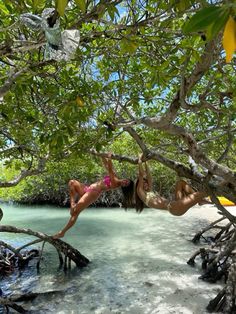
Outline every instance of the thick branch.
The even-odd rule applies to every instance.
[[[186,130],[182,127],[175,125],[164,125],[159,117],[153,118],[146,117],[138,120],[132,124],[136,124],[140,123],[150,128],[154,129],[158,129],[166,132],[166,133],[180,137],[184,140],[188,147],[188,152],[190,156],[194,159],[194,161],[206,168],[212,174],[214,174],[224,178],[226,181],[231,183],[236,187],[236,177],[234,172],[230,168],[221,165],[206,156],[200,148],[197,142],[194,138],[193,135]],[[119,124],[120,128],[122,126],[127,129],[127,123],[122,123],[124,124]],[[131,123],[128,123],[128,127],[130,127]]]
[[[50,243],[52,245],[58,250],[65,254],[65,256],[72,260],[78,267],[82,267],[86,266],[89,262],[89,260],[84,256],[76,249],[71,246],[67,243],[59,239],[54,239],[50,236],[41,232],[36,232],[30,229],[22,228],[17,228],[13,226],[5,225],[0,225],[0,232],[19,233],[21,233],[31,235],[41,239],[46,242]]]
[[[212,64],[216,58],[216,40],[212,40],[207,44],[200,60],[196,65],[190,76],[187,78],[183,78],[182,81],[181,87],[170,105],[167,113],[162,116],[158,118],[159,123],[162,127],[166,127],[175,119],[179,109],[182,103],[185,103],[185,98],[190,91],[200,80],[203,76],[209,69]]]
[[[46,162],[47,158],[41,158],[38,163],[38,164],[37,168],[33,169],[26,170],[22,170],[20,174],[16,177],[13,180],[4,182],[0,182],[0,188],[12,187],[15,186],[21,181],[25,178],[29,176],[37,175],[43,172],[45,168],[46,164]]]
[[[111,157],[111,158],[120,162],[128,162],[132,164],[137,164],[138,162],[138,158],[134,158],[125,156],[121,156],[113,153]],[[108,153],[101,153],[91,149],[91,150],[87,151],[91,154],[95,156],[104,157],[108,157]]]
[[[212,201],[216,204],[217,207],[224,216],[228,218],[230,222],[235,223],[236,221],[236,216],[233,215],[227,211],[224,207],[224,206],[221,205],[218,199],[214,193],[212,191],[211,193],[211,197]]]
[[[191,89],[203,76],[209,69],[212,64],[216,59],[217,54],[218,56],[219,47],[217,47],[217,44],[219,40],[219,38],[217,38],[207,43],[203,54],[200,60],[196,65],[189,78],[186,79],[186,86],[185,84],[186,93],[188,93]]]

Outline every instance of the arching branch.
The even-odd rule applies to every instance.
[[[50,236],[41,232],[36,232],[30,229],[22,228],[18,228],[13,226],[5,225],[0,225],[0,232],[15,233],[21,233],[26,234],[37,237],[38,238],[52,245],[59,251],[63,253],[66,257],[74,262],[77,266],[78,267],[86,267],[89,262],[89,260],[84,256],[76,249],[67,243],[59,239],[54,239]]]
[[[37,168],[34,169],[22,170],[18,176],[17,176],[12,180],[4,182],[0,182],[0,188],[12,187],[15,186],[25,178],[30,176],[37,175],[43,172],[45,168],[47,159],[47,157],[43,158],[41,158],[38,163]]]

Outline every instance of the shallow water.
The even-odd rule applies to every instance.
[[[100,209],[90,208],[81,213],[76,224],[65,236],[63,240],[69,243],[76,248],[91,261],[88,267],[80,270],[73,266],[71,271],[64,272],[58,269],[59,264],[57,254],[49,244],[45,246],[39,274],[32,263],[28,269],[10,276],[1,281],[0,285],[6,294],[15,294],[23,292],[42,292],[55,290],[59,291],[52,295],[41,295],[33,301],[21,304],[26,308],[38,313],[77,314],[86,314],[93,313],[97,314],[120,313],[149,314],[154,313],[169,314],[174,313],[191,314],[205,313],[205,308],[210,299],[214,297],[219,290],[220,285],[210,285],[199,280],[199,267],[192,268],[185,263],[198,248],[189,241],[193,235],[209,222],[209,217],[204,217],[204,208],[196,206],[183,217],[174,217],[165,212],[151,209],[146,210],[141,214],[136,214],[133,210],[126,212],[122,209]],[[69,217],[68,209],[45,206],[21,206],[1,204],[4,213],[4,217],[0,224],[29,228],[49,234],[54,234],[64,225]],[[20,245],[35,238],[25,235],[0,233],[0,239]],[[210,208],[214,217],[215,208]],[[35,248],[40,248],[39,243]]]

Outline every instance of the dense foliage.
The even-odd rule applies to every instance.
[[[137,155],[143,151],[144,160],[152,160],[152,171],[159,186],[164,181],[169,188],[174,180],[173,172],[189,179],[201,189],[206,189],[220,211],[228,218],[231,227],[223,228],[217,239],[220,243],[219,250],[202,255],[208,275],[222,270],[223,265],[227,279],[226,285],[214,302],[213,311],[219,304],[224,313],[236,313],[235,288],[236,269],[234,252],[236,243],[235,216],[229,213],[219,202],[216,196],[221,194],[236,203],[236,147],[235,143],[236,125],[236,87],[235,74],[236,66],[234,54],[236,50],[236,5],[234,0],[168,0],[164,1],[144,0],[6,0],[0,2],[0,152],[3,170],[0,176],[0,188],[8,188],[16,186],[26,178],[14,195],[31,202],[34,197],[44,197],[64,196],[68,179],[75,175],[89,181],[101,175],[102,169],[98,164],[98,157],[112,150],[118,174],[136,178]],[[76,36],[73,41],[65,43],[65,33]],[[31,176],[41,174],[35,179]]]
[[[100,158],[96,157],[88,158],[77,158],[74,156],[60,162],[54,162],[48,163],[44,173],[34,176],[29,177],[22,181],[16,186],[0,189],[0,200],[7,201],[15,201],[19,203],[36,204],[45,203],[69,207],[68,183],[70,179],[76,179],[86,184],[90,184],[90,183],[100,179],[104,176],[105,172],[101,162]],[[150,167],[155,178],[154,184],[157,190],[167,196],[174,191],[175,176],[173,171],[167,169],[160,164],[150,163]],[[120,191],[110,191],[101,196],[97,202],[92,206],[118,206],[122,200],[122,196]],[[114,167],[117,173],[121,177],[128,177],[135,181],[137,171],[136,166],[125,163],[114,162]],[[1,168],[2,177],[5,181],[9,181],[18,173],[14,166],[7,168],[2,165]]]
[[[110,150],[111,144],[114,152],[114,159],[136,163],[138,152],[143,151],[146,157],[160,162],[180,175],[217,190],[217,194],[222,194],[235,201],[235,78],[235,60],[232,55],[235,50],[235,1],[193,1],[187,0],[171,1],[123,1],[119,0],[101,1],[40,1],[27,0],[23,1],[6,1],[0,3],[1,13],[0,45],[1,70],[0,107],[1,117],[0,136],[1,156],[6,166],[18,164],[18,177],[10,181],[6,181],[1,177],[0,187],[15,186],[22,178],[42,172],[48,163],[60,161],[76,154],[77,158],[84,158],[96,150],[98,154]],[[51,18],[48,20],[50,31],[61,20],[59,31],[75,29],[80,31],[80,43],[75,55],[69,60],[56,60],[45,55],[45,51],[49,46],[56,51],[62,48],[50,43],[49,34],[41,27],[32,26],[36,20],[42,18],[45,8],[53,7]],[[188,163],[190,155],[197,166],[193,169]],[[131,138],[124,137],[124,132],[128,133]],[[26,13],[28,18],[28,24],[24,18]],[[224,188],[219,184],[225,182]]]

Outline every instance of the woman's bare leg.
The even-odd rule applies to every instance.
[[[76,199],[78,195],[80,199],[84,194],[84,191],[85,185],[82,183],[76,180],[70,180],[68,184],[69,188],[70,202],[70,206],[72,212],[73,211],[73,210],[76,204]],[[71,212],[71,214],[73,213]]]
[[[53,236],[54,239],[62,238],[67,231],[68,230],[74,225],[77,219],[79,214],[92,203],[96,201],[100,195],[101,194],[93,191],[91,191],[86,193],[80,198],[80,199],[76,205],[72,215],[71,216],[69,220],[62,230]]]
[[[189,195],[177,200],[171,202],[170,205],[169,212],[174,215],[179,216],[180,216],[186,213],[190,208],[203,200],[207,195],[207,193],[203,192],[196,192],[189,194]]]
[[[179,180],[176,184],[175,189],[175,200],[178,200],[183,198],[184,197],[188,196],[188,195],[193,193],[196,192],[188,183],[183,180]]]
[[[191,194],[196,192],[188,183],[183,180],[181,180],[176,183],[175,198],[175,200],[178,200],[184,198],[182,197],[186,197]],[[200,205],[209,204],[213,204],[210,201],[204,198],[197,203]]]

